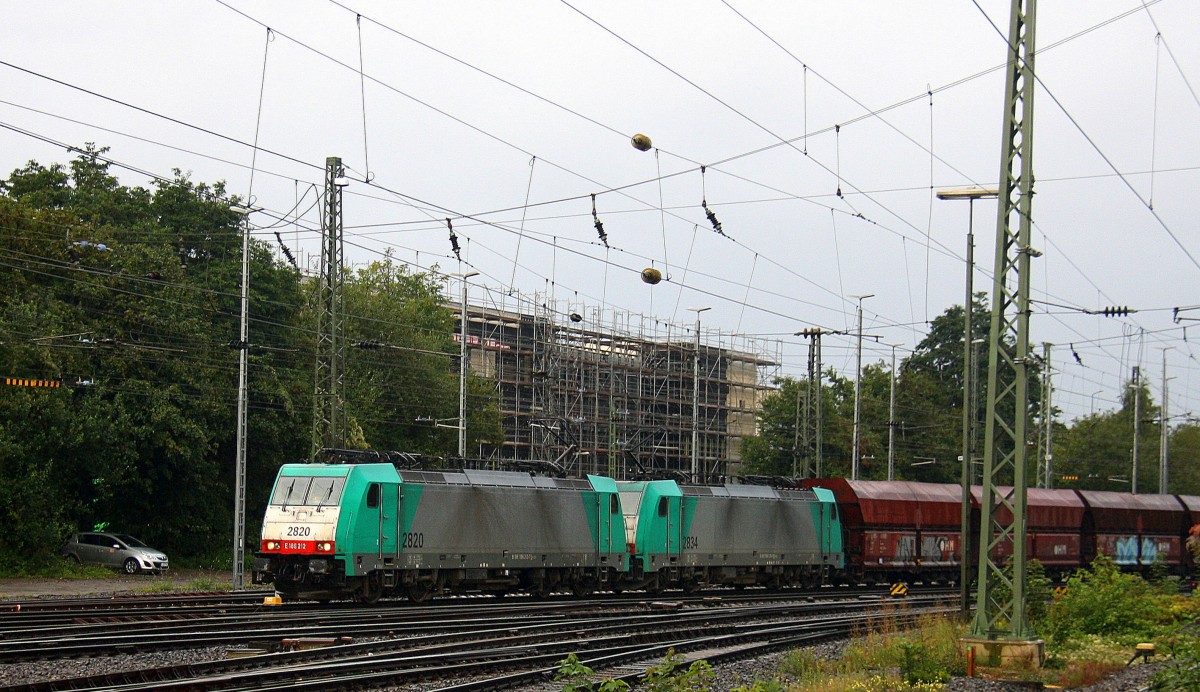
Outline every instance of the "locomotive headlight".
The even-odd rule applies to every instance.
[[[334,548],[334,543],[330,541],[324,541],[322,542],[318,542],[315,547],[317,552],[329,553],[333,552]]]
[[[277,541],[265,541],[265,546],[264,546],[267,551],[274,551],[280,549],[280,543]]]

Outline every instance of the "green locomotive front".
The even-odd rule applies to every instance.
[[[457,472],[397,470],[391,463],[291,464],[281,467],[266,515],[253,573],[254,583],[271,584],[283,598],[323,600],[348,597],[370,603],[385,595],[406,595],[418,603],[437,593],[476,591],[495,593],[523,591],[539,594],[565,589],[581,594],[609,586],[628,566],[620,501],[614,480],[597,476],[580,479],[551,479],[523,473],[469,470]]]

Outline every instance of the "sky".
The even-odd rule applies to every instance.
[[[996,202],[938,201],[936,190],[997,184],[1001,155],[1008,4],[994,0],[901,3],[861,0],[834,2],[664,1],[393,2],[200,0],[196,2],[6,3],[0,39],[0,176],[29,162],[67,162],[86,141],[107,147],[123,184],[144,186],[178,168],[199,182],[219,181],[263,210],[251,216],[257,235],[314,268],[319,247],[319,204],[326,157],[340,156],[350,179],[343,200],[347,260],[358,266],[389,256],[423,270],[470,273],[470,301],[500,308],[580,313],[591,324],[658,338],[691,338],[697,318],[706,341],[758,348],[776,364],[764,374],[799,375],[806,367],[807,340],[794,333],[813,327],[854,332],[862,294],[865,363],[906,357],[941,312],[964,301],[967,227],[975,233],[975,290],[990,292],[996,233]],[[1200,411],[1200,294],[1200,195],[1200,4],[1187,0],[1040,3],[1036,29],[1033,236],[1031,343],[1052,343],[1054,400],[1065,421],[1116,408],[1134,366],[1140,366],[1155,402],[1161,402],[1164,350],[1173,422]],[[853,378],[856,342],[851,336],[823,338],[825,365]],[[1124,318],[1087,314],[1111,305],[1137,310]],[[639,279],[647,266],[663,273],[657,286]],[[637,132],[652,139],[648,152],[630,145]],[[447,217],[460,244],[460,258],[451,250]]]

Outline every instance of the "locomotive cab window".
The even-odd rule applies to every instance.
[[[338,504],[341,498],[342,490],[346,479],[342,477],[314,477],[305,496],[305,505],[316,506],[320,507]]]
[[[379,483],[371,483],[367,493],[366,504],[368,508],[376,508],[380,506],[381,491]]]
[[[621,510],[619,500],[617,495],[613,494],[614,495],[610,495],[610,514],[619,514]]]
[[[280,476],[271,503],[275,505],[302,505],[307,494],[313,478],[308,476]]]
[[[660,497],[657,507],[657,512],[658,516],[662,517],[666,517],[668,513],[669,499],[666,497]]]

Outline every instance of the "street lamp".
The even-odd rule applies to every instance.
[[[700,352],[700,313],[712,309],[708,307],[689,307],[685,309],[696,312],[695,325],[695,348],[694,367],[692,433],[691,456],[691,479],[693,483],[699,482],[698,475],[698,451],[699,437],[698,422],[699,418]]]
[[[936,195],[939,200],[969,200],[969,213],[966,256],[966,272],[964,310],[964,337],[963,372],[962,465],[960,473],[961,490],[960,537],[960,582],[961,616],[964,621],[970,618],[969,590],[970,559],[971,554],[969,523],[970,515],[971,455],[971,439],[974,416],[972,390],[973,359],[972,344],[973,280],[974,260],[973,207],[975,199],[991,199],[999,197],[999,189],[974,187],[970,188],[938,190]]]
[[[857,300],[857,327],[856,372],[854,392],[854,406],[851,480],[858,480],[859,476],[861,439],[860,434],[860,406],[861,384],[862,349],[863,330],[862,326],[863,318],[862,301],[867,298],[874,297],[874,293],[848,296]]]
[[[1101,394],[1106,390],[1098,390],[1090,395],[1090,402],[1091,400],[1090,409],[1090,414],[1095,416],[1095,398],[1097,394]]]
[[[458,454],[461,459],[466,457],[466,405],[465,384],[467,377],[468,366],[467,355],[467,279],[480,274],[476,271],[452,275],[461,278],[460,323],[460,363],[458,437]]]

